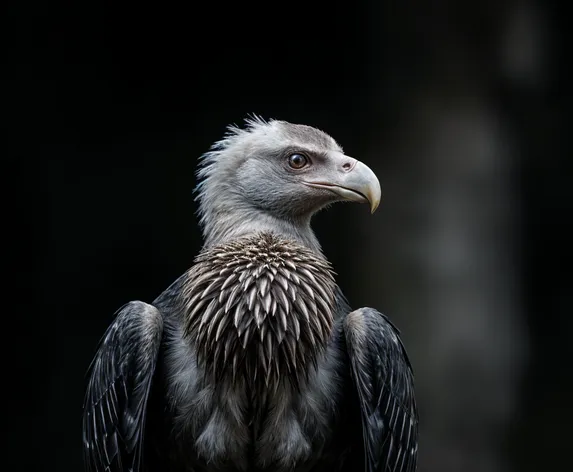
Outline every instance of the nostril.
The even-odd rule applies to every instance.
[[[342,166],[345,171],[349,171],[352,167],[352,163],[351,162],[347,162],[342,165],[344,166]]]

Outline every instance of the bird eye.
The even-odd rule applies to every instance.
[[[294,169],[300,169],[307,165],[308,161],[307,157],[301,154],[296,153],[291,155],[290,155],[288,159],[289,166]]]

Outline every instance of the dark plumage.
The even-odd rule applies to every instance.
[[[202,159],[197,195],[205,245],[190,269],[152,303],[130,302],[121,309],[102,340],[92,365],[84,409],[83,434],[86,465],[89,471],[178,472],[231,471],[323,471],[412,472],[416,470],[418,426],[411,367],[397,331],[386,317],[370,307],[352,311],[334,280],[334,275],[309,225],[313,214],[333,202],[346,200],[369,203],[373,211],[380,202],[379,181],[367,166],[343,154],[338,144],[327,134],[307,126],[253,119],[244,130],[234,128]]]

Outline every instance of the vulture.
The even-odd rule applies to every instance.
[[[418,415],[414,393],[413,372],[398,330],[386,316],[372,308],[352,309],[335,280],[335,274],[310,226],[312,215],[333,203],[343,201],[368,203],[374,213],[382,196],[379,181],[369,166],[347,155],[331,136],[313,127],[250,116],[243,127],[234,126],[200,159],[195,192],[204,245],[190,268],[152,302],[132,301],[120,308],[100,342],[89,370],[83,413],[82,432],[84,460],[87,472],[415,472],[418,449]]]

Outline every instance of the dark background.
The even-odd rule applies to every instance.
[[[317,126],[334,136],[348,152],[375,169],[383,186],[383,203],[372,218],[364,207],[344,204],[316,217],[315,229],[353,305],[373,304],[390,315],[401,328],[419,377],[422,435],[420,471],[564,470],[569,464],[573,387],[570,369],[573,289],[571,272],[572,148],[567,119],[571,111],[570,31],[564,5],[554,2],[440,0],[415,2],[278,3],[102,2],[23,4],[5,17],[14,29],[6,44],[4,90],[8,99],[9,143],[4,233],[15,240],[6,247],[7,261],[16,263],[4,296],[14,307],[6,310],[4,357],[5,385],[15,401],[8,406],[9,436],[18,470],[81,470],[81,407],[86,371],[98,341],[119,306],[132,299],[151,300],[190,265],[201,244],[192,192],[197,158],[221,137],[227,124],[240,123],[248,113]],[[452,320],[463,320],[466,305],[483,332],[466,364],[456,347],[456,332],[440,342],[440,325],[430,314],[453,311],[441,302],[459,298]],[[485,271],[452,273],[467,282],[471,296],[439,276],[450,251],[446,238],[435,247],[436,235],[445,234],[454,227],[452,244],[465,247],[461,262],[492,258]],[[442,345],[445,359],[460,359],[446,389],[438,373],[444,362],[430,362]],[[497,346],[519,346],[489,355],[488,340],[500,333]],[[501,145],[489,143],[489,124],[506,136]],[[500,402],[493,381],[478,382],[469,395],[466,387],[484,376],[503,385]],[[465,227],[489,228],[483,239]],[[460,201],[452,215],[437,210]],[[476,162],[466,157],[485,142]],[[504,273],[492,291],[486,282]],[[493,418],[485,425],[475,420],[485,416]]]

